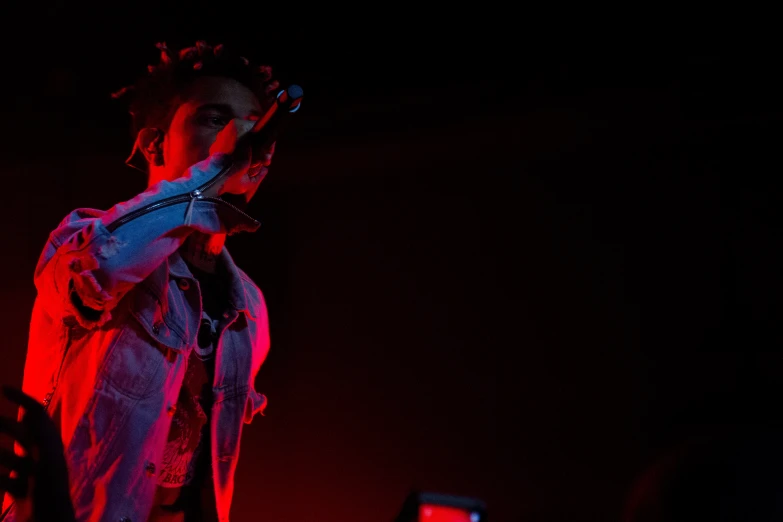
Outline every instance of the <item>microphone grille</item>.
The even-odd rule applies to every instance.
[[[293,100],[300,98],[303,96],[303,88],[298,85],[294,84],[289,86],[287,90],[288,94],[289,97]]]

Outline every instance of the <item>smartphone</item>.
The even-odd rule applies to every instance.
[[[420,506],[418,522],[481,522],[482,518],[480,513],[461,508],[457,508],[437,505],[425,504]]]
[[[412,492],[405,503],[402,511],[395,522],[487,522],[486,508],[484,503],[478,499],[426,492]]]

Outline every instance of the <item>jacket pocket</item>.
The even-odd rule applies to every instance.
[[[187,312],[182,305],[172,307],[177,302],[172,303],[167,291],[160,290],[156,291],[152,290],[152,284],[145,281],[137,286],[130,297],[128,304],[130,314],[149,337],[151,341],[160,346],[169,348],[180,352],[186,350],[188,344],[184,333],[187,329],[184,324],[186,320]],[[161,306],[162,301],[166,303],[165,308]],[[195,324],[199,323],[196,319]]]
[[[116,390],[129,398],[138,399],[146,398],[155,393],[162,393],[162,388],[165,383],[167,373],[165,369],[170,364],[167,357],[168,349],[158,344],[137,321],[129,320],[124,326],[106,357],[102,372],[104,379]]]

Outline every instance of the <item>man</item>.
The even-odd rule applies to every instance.
[[[227,234],[255,231],[260,224],[241,210],[254,195],[272,159],[273,145],[254,157],[242,139],[269,104],[277,86],[268,67],[254,67],[245,59],[199,41],[196,46],[175,53],[160,43],[161,62],[133,87],[131,110],[137,140],[129,162],[146,166],[149,178],[147,191],[106,211],[83,209],[72,212],[50,236],[35,271],[36,295],[22,389],[45,405],[60,427],[70,479],[70,489],[77,520],[138,522],[153,521],[228,520],[242,427],[264,408],[266,399],[254,390],[254,379],[269,350],[267,311],[260,290],[234,263],[224,246]],[[5,520],[22,519],[21,506]]]

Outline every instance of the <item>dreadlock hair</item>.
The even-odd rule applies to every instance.
[[[143,128],[152,127],[166,130],[182,100],[182,96],[188,86],[199,77],[216,76],[231,78],[237,81],[254,92],[263,106],[268,106],[273,100],[275,89],[279,88],[279,83],[273,79],[271,67],[264,65],[252,65],[248,59],[232,53],[221,44],[213,47],[202,41],[197,41],[195,46],[173,51],[168,48],[165,42],[156,44],[160,52],[160,62],[156,65],[148,65],[148,75],[143,76],[133,85],[123,88],[111,95],[115,99],[128,95],[132,95],[129,109],[132,119],[131,131],[134,138]]]

